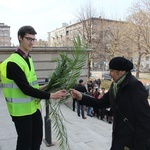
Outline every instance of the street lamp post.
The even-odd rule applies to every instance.
[[[47,147],[53,146],[55,144],[52,143],[51,128],[51,119],[49,117],[49,106],[47,100],[45,102],[46,110],[46,114],[44,118],[45,124],[45,136],[44,143],[45,143]]]
[[[51,119],[49,117],[49,109],[48,100],[45,100],[45,102],[46,114],[44,118],[45,128],[45,139],[43,140],[47,147],[53,146],[54,144],[52,142],[51,125]],[[48,83],[48,78],[45,78],[45,83]]]

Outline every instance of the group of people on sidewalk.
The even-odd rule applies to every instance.
[[[85,111],[87,114],[87,116],[93,117],[97,117],[99,119],[104,120],[105,120],[105,118],[108,123],[112,123],[113,118],[112,116],[109,107],[108,109],[102,108],[104,109],[94,108],[96,107],[92,108],[94,107],[84,105],[80,105],[79,101],[77,99],[73,99],[73,110],[74,112],[76,107],[77,109],[77,114],[80,118],[80,114],[82,117],[82,119],[86,119],[87,117],[85,115]],[[78,84],[73,88],[76,89],[76,90],[89,95],[95,97],[97,99],[102,100],[100,99],[104,96],[105,92],[105,88],[102,87],[100,90],[100,85],[101,81],[100,78],[98,83],[97,80],[94,81],[89,84],[87,84],[87,89],[84,82],[82,79],[80,79]]]

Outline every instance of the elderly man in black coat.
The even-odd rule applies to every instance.
[[[150,150],[150,108],[148,102],[148,95],[146,90],[142,83],[130,73],[133,68],[133,63],[127,59],[123,57],[116,57],[111,60],[109,64],[110,74],[113,80],[113,81],[108,92],[104,95],[101,101],[98,100],[93,97],[90,96],[77,91],[73,89],[70,90],[71,95],[77,99],[80,100],[80,104],[83,105],[88,105],[92,107],[105,108],[110,108],[114,118],[113,122],[112,145],[110,149],[111,150]]]

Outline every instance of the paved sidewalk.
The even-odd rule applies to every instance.
[[[67,104],[69,106],[63,105],[62,104],[61,109],[64,116],[67,121],[64,122],[65,125],[68,133],[68,139],[70,147],[71,150],[109,150],[111,142],[111,132],[112,125],[107,123],[107,122],[99,120],[98,119],[89,117],[85,120],[80,117],[77,116],[76,112],[73,112],[68,106],[72,107],[71,106],[71,102],[68,101]],[[17,137],[13,122],[12,122],[7,110],[5,101],[2,93],[2,89],[0,87],[0,150],[15,150],[16,141]],[[46,146],[44,142],[43,142],[41,146],[41,150],[59,150],[59,148],[57,142],[55,138],[55,135],[52,130],[52,142],[55,146],[48,147]],[[44,100],[42,103],[42,113],[44,117],[45,113]]]

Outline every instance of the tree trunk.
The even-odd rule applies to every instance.
[[[137,64],[137,67],[136,76],[139,80],[139,75],[140,71],[139,71],[141,60],[142,54],[139,53]]]

